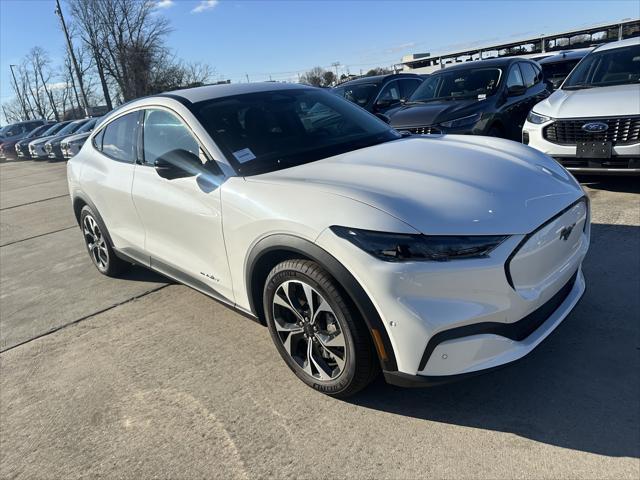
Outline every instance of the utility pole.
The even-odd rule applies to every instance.
[[[85,113],[88,116],[88,107],[89,107],[83,80],[77,60],[74,53],[73,48],[60,5],[59,0],[56,0],[56,7],[55,14],[59,16],[65,36],[67,43],[69,54],[73,63],[82,97],[84,105]]]
[[[247,83],[250,83],[250,80],[248,74],[244,74],[246,75]]]
[[[334,67],[335,67],[336,74],[336,78],[338,78],[338,67],[340,66],[340,62],[335,62],[330,65]]]
[[[17,65],[10,65],[10,68],[12,75],[17,96],[20,102],[25,118],[25,120],[29,120],[29,115],[23,98],[19,88],[18,85],[13,68]]]

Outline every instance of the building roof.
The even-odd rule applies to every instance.
[[[484,43],[476,42],[461,46],[457,49],[435,53],[429,56],[423,57],[419,57],[409,60],[403,60],[401,63],[408,65],[426,60],[430,58],[453,57],[470,54],[479,51],[489,51],[502,49],[527,43],[531,43],[538,41],[542,38],[550,38],[570,36],[584,32],[633,23],[638,21],[638,17],[631,19],[625,19],[618,22],[605,22],[581,27],[559,32],[543,33],[538,35],[504,40],[491,43]]]
[[[455,69],[465,69],[477,67],[487,68],[488,67],[507,67],[513,63],[517,62],[528,61],[528,60],[521,57],[504,57],[500,58],[494,58],[482,60],[462,62],[449,65],[444,68],[432,73],[432,75],[436,75],[442,72],[449,72]]]

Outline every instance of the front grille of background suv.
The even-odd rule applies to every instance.
[[[564,145],[575,145],[579,142],[586,141],[610,141],[615,145],[626,145],[640,142],[640,116],[632,117],[608,118],[574,119],[568,120],[557,120],[543,129],[543,135],[546,140],[553,143]],[[583,125],[594,122],[605,123],[609,126],[605,132],[593,133],[582,130]]]
[[[419,127],[396,127],[395,129],[398,131],[408,131],[412,134],[440,134],[443,132],[436,127],[432,126],[423,126]]]

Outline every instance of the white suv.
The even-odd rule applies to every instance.
[[[584,58],[570,74],[559,89],[532,109],[523,128],[523,142],[553,157],[569,170],[578,173],[640,174],[640,37],[600,46]]]
[[[268,83],[209,86],[136,100],[107,115],[68,165],[68,181],[74,209],[92,261],[101,273],[112,276],[134,262],[173,278],[267,325],[283,361],[306,383],[329,395],[346,396],[364,387],[382,367],[387,381],[397,384],[435,384],[502,365],[526,355],[556,328],[578,301],[586,287],[580,267],[589,243],[588,202],[576,180],[552,159],[518,143],[495,138],[462,136],[403,136],[370,113],[330,92],[305,86]]]

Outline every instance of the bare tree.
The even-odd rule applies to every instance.
[[[102,28],[103,22],[100,16],[99,5],[93,0],[69,0],[73,17],[80,31],[80,35],[83,42],[89,50],[94,60],[102,91],[105,103],[110,111],[113,107],[112,99],[105,71],[105,45],[102,40],[105,36],[104,28]]]
[[[324,86],[324,75],[326,71],[321,67],[317,66],[304,73],[300,78],[300,83],[306,84],[314,86]]]
[[[336,76],[333,71],[329,70],[327,70],[322,74],[323,85],[328,87],[334,85],[336,81]]]
[[[48,100],[55,119],[59,122],[60,118],[57,107],[47,83],[50,82],[52,75],[50,67],[50,61],[46,52],[40,47],[33,47],[28,55],[30,59],[33,70],[37,80],[38,76],[39,76],[42,83],[42,87]]]

